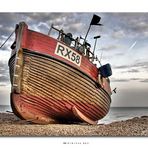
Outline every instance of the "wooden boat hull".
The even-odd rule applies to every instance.
[[[75,122],[81,122],[82,120],[75,115],[73,111],[73,107],[75,107],[87,117],[93,121],[96,121],[104,117],[107,113],[109,109],[111,101],[110,102],[110,97],[105,90],[96,86],[95,82],[85,75],[79,71],[49,56],[47,56],[26,50],[23,50],[23,63],[22,81],[21,86],[22,90],[20,94],[14,93],[11,94],[11,100],[13,108],[15,108],[14,113],[24,119],[31,120],[36,123],[50,123],[56,121],[60,122],[60,121],[64,122],[65,121],[70,122],[74,121]],[[9,61],[11,81],[13,78],[13,72],[15,55]]]
[[[90,62],[88,58],[82,55],[78,51],[73,48],[67,46],[63,43],[55,39],[43,34],[29,30],[27,25],[24,23],[20,23],[16,30],[16,38],[14,43],[16,42],[16,47],[13,43],[13,48],[11,57],[9,61],[10,77],[12,86],[11,95],[11,104],[13,112],[20,118],[25,120],[43,124],[65,122],[86,122],[90,124],[96,124],[98,120],[104,117],[108,113],[110,106],[111,100],[109,92],[110,88],[109,84],[105,78],[106,83],[99,84],[97,79],[98,77],[98,70],[94,64]]]

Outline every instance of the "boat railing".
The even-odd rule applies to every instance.
[[[66,33],[68,34],[64,33],[64,31],[62,29],[60,30],[54,27],[53,24],[52,24],[50,29],[48,33],[49,36],[50,34],[52,29],[56,30],[58,33],[59,33],[57,38],[58,40],[63,42],[70,47],[75,49],[80,53],[85,56],[92,62],[95,60],[93,59],[97,59],[96,58],[93,52],[90,51],[90,47],[91,47],[89,43],[86,42],[82,43],[84,44],[80,43],[79,38],[78,36],[76,39],[73,38],[71,33]]]

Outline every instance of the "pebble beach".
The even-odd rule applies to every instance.
[[[119,137],[144,136],[148,136],[148,116],[135,117],[131,119],[129,119],[125,121],[119,121],[108,124],[86,125],[88,124],[57,124],[41,125],[35,124],[22,120],[18,118],[12,113],[0,113],[0,136],[3,137],[22,137],[26,136],[33,137],[65,137],[70,136],[81,137],[85,136],[86,137],[102,137],[100,136],[109,137],[114,137],[118,136]]]

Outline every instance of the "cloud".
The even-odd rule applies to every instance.
[[[13,30],[15,24],[21,21],[26,21],[31,27],[33,24],[37,25],[42,22],[43,23],[45,23],[50,26],[53,23],[58,26],[70,26],[74,24],[80,25],[81,26],[80,22],[84,23],[81,25],[87,29],[93,15],[93,13],[51,13],[45,12],[47,13],[1,13],[0,16],[0,23],[1,21],[0,29],[2,30],[6,30],[3,32],[8,32]],[[126,37],[130,33],[134,34],[136,33],[140,34],[148,31],[148,13],[95,13],[98,15],[102,16],[101,23],[104,24],[104,27],[100,27],[100,28],[93,26],[92,29],[96,30],[100,29],[100,31],[108,31],[105,33],[109,34],[110,33],[114,33],[114,35],[113,36],[121,38],[122,37]]]
[[[115,78],[111,78],[111,82],[129,82],[131,80],[127,78],[128,79],[121,79]]]
[[[84,36],[85,35],[92,17],[94,13],[50,13],[46,12],[48,13],[0,13],[0,23],[1,21],[0,28],[0,44],[3,42],[14,29],[16,24],[21,21],[25,21],[28,25],[30,29],[34,29],[38,31],[40,31],[46,34],[48,33],[51,24],[53,23],[57,28],[62,29],[62,28],[67,32],[72,32],[74,37],[79,34],[80,36],[80,34]],[[136,37],[140,38],[147,37],[144,35],[148,34],[148,13],[97,13],[95,14],[102,16],[101,23],[105,25],[101,27],[96,26],[92,26],[91,30],[90,31],[91,36],[99,32],[103,36],[105,35],[109,37],[109,38],[121,40],[123,38],[127,40],[129,39],[129,37],[135,38]],[[121,57],[123,54],[123,46],[119,44],[121,42],[114,42],[111,44],[106,43],[106,45],[102,46],[102,50],[107,52],[112,51],[118,50],[118,53],[112,53],[112,57],[116,54],[120,55]],[[134,65],[121,65],[113,67],[116,69],[134,68],[142,68],[146,70],[148,70],[148,63],[137,63]],[[1,50],[10,50],[10,46],[13,41],[13,39],[11,39]],[[133,72],[135,71],[129,70],[129,72]]]
[[[135,61],[135,64],[131,65],[131,68],[140,69],[142,71],[148,72],[148,61],[141,61],[143,62],[138,62],[136,63]]]
[[[137,73],[141,71],[137,69],[131,69],[123,72],[126,73]]]
[[[8,69],[8,63],[5,61],[0,61],[0,75],[2,71],[7,71]]]
[[[116,94],[112,96],[112,106],[121,107],[147,107],[148,102],[147,95],[148,97],[148,93],[147,88],[141,89],[132,89],[129,87],[125,88],[127,89],[123,89],[119,87],[117,88],[117,92]]]
[[[43,25],[43,23],[48,25],[52,25],[48,23],[49,21],[54,19],[54,21],[57,17],[55,16],[59,16],[59,18],[63,16],[65,14],[55,13],[0,13],[0,23],[1,21],[0,30],[0,39],[2,39],[2,36],[6,36],[6,37],[10,35],[11,32],[15,29],[15,25],[22,21],[25,21],[29,26],[29,28],[34,29],[36,29],[37,25],[39,29],[41,26],[40,27],[41,22]],[[44,32],[46,32],[44,31],[48,29],[48,28],[44,26],[45,27],[40,30]]]
[[[8,83],[1,83],[0,81],[0,87],[3,87],[8,86]]]
[[[1,75],[0,78],[0,82],[9,82],[9,76],[7,75]]]
[[[118,45],[114,45],[110,44],[110,45],[102,47],[101,50],[109,52],[107,51],[110,51],[115,50],[120,48],[120,46]],[[99,50],[100,50],[100,49],[99,48]]]
[[[125,69],[131,67],[128,65],[122,65],[118,66],[113,66],[114,69]]]
[[[138,78],[130,78],[131,81],[140,81],[144,79]]]
[[[147,83],[148,83],[148,79],[144,79],[140,80],[140,82]]]
[[[114,31],[112,34],[112,37],[115,39],[121,39],[126,37],[126,35],[124,31],[122,30],[116,30],[118,31]]]
[[[141,72],[137,69],[131,69],[126,72],[132,73],[136,73]]]
[[[148,61],[140,61],[142,62],[135,61],[134,64],[123,65],[115,66],[116,65],[112,66],[113,69],[122,70],[127,70],[123,72],[136,73],[137,73],[141,71],[145,71],[148,72]]]
[[[148,79],[146,78],[113,78],[115,77],[109,79],[111,79],[111,82],[118,82],[122,83],[123,82],[127,82],[134,81],[146,83],[148,82]]]
[[[28,24],[29,28],[38,31],[42,32],[46,34],[48,33],[51,24],[53,23],[57,28],[61,29],[63,28],[65,32],[69,32],[73,33],[74,36],[80,35],[84,36],[86,33],[90,22],[93,15],[93,13],[51,13],[45,12],[47,13],[0,13],[0,23],[1,21],[0,30],[0,41],[4,40],[5,39],[1,37],[8,37],[10,33],[14,30],[16,24],[20,22],[20,21],[24,21]],[[123,39],[136,38],[140,39],[141,38],[146,38],[148,35],[148,13],[97,13],[96,14],[102,16],[101,23],[105,25],[101,27],[96,26],[92,26],[89,35],[90,37],[95,36],[97,32],[98,33],[105,37],[106,36],[110,38],[119,40]],[[110,47],[104,47],[104,49],[111,49],[116,48],[117,45],[110,45]],[[4,50],[6,49],[5,47]]]
[[[70,31],[75,34],[75,33],[79,32],[79,31],[83,33],[82,30],[83,29],[85,28],[86,30],[86,24],[84,23],[85,19],[89,13],[26,13],[22,13],[23,17],[26,22],[32,29],[36,29],[36,28],[42,32],[48,32],[47,30],[50,28],[51,24],[52,24],[59,29],[64,29],[65,32],[70,32]],[[44,26],[45,27],[41,28],[41,23],[43,27]]]
[[[139,82],[145,87],[140,86],[142,88],[146,87],[144,84],[148,82],[148,79],[141,78],[141,74],[138,78],[138,72],[144,72],[145,75],[148,71],[148,63],[146,55],[141,55],[141,49],[146,51],[142,53],[147,53],[146,47],[147,47],[148,27],[148,13],[95,13],[102,17],[101,22],[104,26],[92,26],[88,36],[88,40],[97,35],[101,35],[101,45],[98,46],[106,53],[103,56],[103,60],[106,58],[116,63],[112,64],[113,71],[117,72],[117,77],[113,78],[111,76],[111,82],[117,82],[129,85],[130,81],[132,85],[134,81]],[[24,20],[28,25],[29,29],[41,32],[47,34],[52,23],[59,29],[64,29],[65,33],[70,32],[72,33],[74,37],[81,35],[84,37],[86,33],[90,23],[93,13],[61,13],[45,13],[0,13],[0,46],[15,28],[16,24]],[[2,89],[9,84],[10,84],[9,79],[9,73],[7,63],[7,58],[0,54],[0,85]],[[122,97],[120,93],[119,94],[118,100],[121,101],[118,105],[122,105],[122,101],[125,101],[125,106],[129,105],[128,104],[128,99],[131,100],[131,107],[133,102],[132,97],[138,99],[133,103],[142,102],[137,98],[142,96],[138,96],[138,91],[135,92],[137,93],[134,97],[134,92],[129,93],[128,95],[126,91],[124,92]],[[130,55],[126,59],[125,54],[128,49],[133,46],[135,41],[137,41],[136,47],[139,51],[138,55],[132,50]],[[10,49],[10,45],[13,43],[14,35],[1,50],[0,52],[7,52],[7,56]],[[128,59],[131,55],[140,60],[132,61],[132,57]],[[145,98],[147,95],[147,89],[145,93],[141,93],[141,95],[146,94],[142,97]],[[140,56],[142,60],[142,56],[145,56],[145,60],[144,58],[141,62],[139,56]],[[134,88],[127,87],[129,91],[136,88],[132,87]],[[130,78],[128,77],[133,74],[135,77]],[[122,72],[124,73],[122,77]],[[94,43],[94,39],[92,42]],[[143,103],[144,105],[147,103]]]
[[[144,61],[142,62],[138,62],[134,64],[133,63],[133,67],[139,67],[148,68],[148,61]]]
[[[106,34],[110,35],[115,39],[120,39],[125,38],[123,39],[132,38],[142,39],[148,37],[148,13],[103,13],[105,14],[103,18],[104,20],[105,18],[106,31],[104,30],[106,33]]]
[[[126,53],[121,52],[115,53],[114,57],[115,56],[116,57],[122,56]]]
[[[8,65],[7,62],[1,61],[0,62],[0,84],[2,85],[6,83],[9,83],[10,82],[9,75]]]
[[[88,26],[89,26],[89,22],[91,18],[92,13],[0,13],[0,43],[1,45],[15,28],[15,25],[22,21],[26,22],[28,25],[30,29],[42,32],[43,33],[47,34],[52,23],[53,24],[59,29],[61,29],[63,28],[65,32],[70,32],[74,34],[75,35],[79,34],[83,35],[87,32],[81,31],[84,30],[88,31],[87,30]],[[90,17],[87,21],[87,25],[86,22],[86,17],[87,19],[89,15]],[[2,48],[4,49],[0,49],[1,50],[6,50],[6,48]],[[8,43],[10,41],[9,39]]]
[[[6,50],[9,51],[11,50],[10,46],[3,46],[1,49],[1,50],[6,51]]]

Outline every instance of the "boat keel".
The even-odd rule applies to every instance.
[[[84,115],[83,113],[78,110],[76,106],[74,106],[73,105],[72,110],[75,116],[79,118],[81,120],[89,124],[96,125],[97,123],[97,121],[94,121]]]

